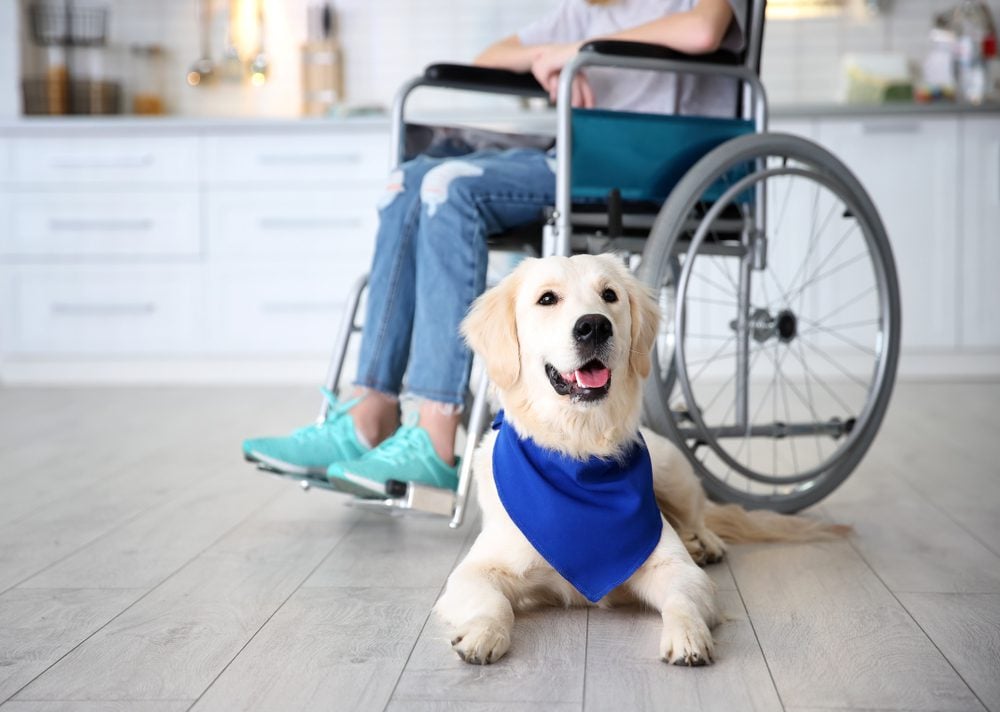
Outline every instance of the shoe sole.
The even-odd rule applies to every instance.
[[[324,478],[328,467],[309,467],[297,465],[276,459],[255,451],[244,452],[245,460],[257,465],[259,469],[265,470],[276,474],[306,476],[313,478]]]
[[[374,489],[369,485],[376,484],[366,480],[369,486],[358,485],[348,480],[344,480],[336,477],[327,477],[327,467],[311,468],[295,465],[263,455],[255,451],[245,453],[245,460],[256,465],[258,469],[278,476],[325,489],[367,499],[374,498],[387,498],[384,487]]]

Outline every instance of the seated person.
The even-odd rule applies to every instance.
[[[357,376],[350,397],[342,403],[325,393],[332,404],[325,422],[300,428],[287,437],[249,439],[242,445],[247,458],[288,474],[324,473],[334,487],[363,496],[383,496],[385,480],[394,479],[453,489],[457,483],[456,434],[467,389],[472,356],[459,335],[459,325],[470,305],[486,286],[487,236],[539,220],[543,209],[555,203],[554,159],[539,149],[515,149],[503,151],[481,151],[451,159],[414,158],[393,171],[378,206],[379,220]],[[561,70],[587,40],[602,38],[655,43],[690,54],[742,49],[747,0],[563,0],[554,10],[516,34],[496,42],[474,60],[478,65],[532,73],[554,98]],[[573,106],[732,117],[736,101],[736,82],[726,78],[592,67],[577,76],[573,89]],[[399,401],[406,375],[406,393],[417,399],[415,424],[401,424]]]

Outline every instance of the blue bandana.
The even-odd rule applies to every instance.
[[[538,446],[532,439],[521,439],[500,410],[493,424],[498,433],[492,456],[494,477],[500,500],[514,523],[546,561],[591,602],[596,602],[625,581],[644,563],[659,542],[662,530],[662,518],[654,497],[650,457],[641,436],[623,461],[592,457],[587,460],[577,460]]]

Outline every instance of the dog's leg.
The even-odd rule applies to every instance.
[[[490,664],[500,659],[509,649],[514,620],[513,607],[504,590],[504,581],[512,577],[505,573],[497,558],[481,560],[474,545],[470,554],[449,576],[445,591],[435,607],[436,612],[454,629],[451,644],[456,653],[465,661],[474,664]]]
[[[659,653],[665,662],[681,665],[694,666],[704,665],[712,661],[713,643],[710,630],[718,621],[714,583],[690,558],[676,534],[666,525],[660,544],[647,561],[635,573],[625,584],[638,598],[661,612],[663,624]]]

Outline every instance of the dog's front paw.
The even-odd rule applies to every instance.
[[[697,533],[681,534],[684,544],[693,561],[700,566],[717,563],[723,559],[726,551],[724,542],[716,535],[708,529],[704,529]]]
[[[455,637],[451,642],[453,648],[460,658],[467,663],[483,665],[495,662],[501,658],[508,650],[510,646],[510,632],[507,626],[501,622],[485,618],[476,618],[458,630]]]
[[[664,662],[685,666],[701,666],[713,662],[713,640],[708,626],[700,618],[694,619],[684,616],[677,616],[665,621],[660,643],[660,655]]]

